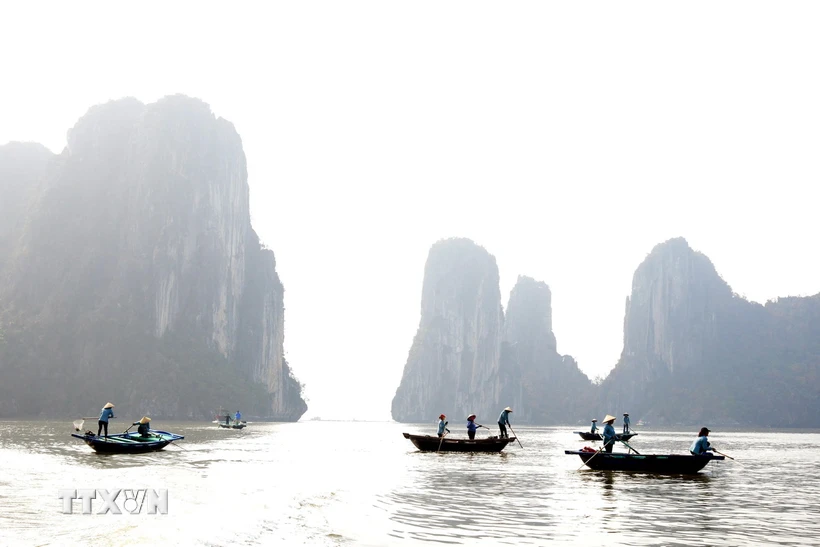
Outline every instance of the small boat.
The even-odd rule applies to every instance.
[[[684,455],[678,454],[658,455],[654,454],[650,455],[627,453],[615,453],[600,452],[590,449],[578,451],[565,450],[566,455],[578,455],[587,467],[597,470],[613,470],[641,472],[663,474],[693,474],[698,472],[706,466],[711,460],[724,460],[724,456],[707,454],[708,455]]]
[[[172,442],[185,437],[164,431],[150,429],[153,436],[145,437],[136,432],[115,434],[106,437],[94,435],[92,431],[87,431],[84,435],[72,434],[71,435],[82,440],[96,451],[100,453],[142,453],[160,450]]]
[[[603,441],[601,434],[581,431],[576,431],[572,433],[580,435],[583,440],[590,441]],[[627,441],[639,433],[616,433],[615,438],[620,441]]]
[[[470,440],[468,439],[460,439],[447,437],[441,438],[437,436],[423,435],[412,435],[408,433],[403,433],[403,436],[411,441],[420,451],[429,452],[500,452],[511,442],[516,441],[515,437],[504,438],[494,437]]]
[[[234,420],[230,420],[229,423],[221,422],[217,422],[220,428],[241,429],[245,428],[247,424],[243,421],[237,422]]]
[[[242,429],[247,426],[247,421],[237,421],[227,410],[222,407],[220,407],[215,416],[215,419],[212,423],[218,424],[220,428],[238,429]]]

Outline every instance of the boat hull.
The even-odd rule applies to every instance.
[[[580,431],[573,432],[577,434],[584,440],[589,441],[602,441],[602,436],[597,433],[584,432]],[[639,433],[629,433],[625,434],[621,433],[616,433],[616,440],[627,441]]]
[[[116,453],[135,454],[151,452],[161,450],[174,441],[182,439],[185,437],[164,431],[152,430],[149,431],[155,435],[154,437],[144,438],[137,434],[126,433],[110,435],[107,437],[101,437],[94,435],[84,435],[72,434],[73,437],[83,440],[86,444],[99,453]]]
[[[640,472],[662,474],[693,474],[697,473],[713,460],[724,460],[724,456],[702,455],[698,456],[674,454],[664,455],[647,455],[624,453],[614,453],[564,450],[566,455],[578,455],[587,467],[597,470],[612,470]]]
[[[223,423],[218,424],[220,428],[235,429],[242,429],[246,427],[246,423],[227,425]]]
[[[441,438],[437,436],[421,435],[412,435],[408,433],[403,433],[403,436],[411,441],[420,451],[431,452],[501,452],[509,443],[514,441],[516,437],[504,438],[492,437],[472,440],[466,439],[459,439],[447,437]]]

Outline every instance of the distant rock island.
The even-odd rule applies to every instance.
[[[494,256],[468,239],[457,238],[440,241],[432,247],[426,264],[422,294],[421,321],[410,351],[401,382],[392,404],[392,416],[396,421],[411,422],[428,421],[442,411],[457,422],[471,413],[477,413],[479,422],[492,427],[502,407],[513,406],[517,422],[558,423],[574,419],[590,401],[593,386],[571,357],[558,355],[551,322],[551,294],[547,285],[525,277],[520,277],[511,295],[506,320],[501,303],[498,268]]]
[[[707,257],[691,249],[681,237],[657,245],[635,272],[631,296],[627,299],[624,329],[624,349],[619,362],[599,387],[583,374],[572,357],[557,354],[551,315],[551,292],[545,283],[521,276],[512,292],[505,315],[501,308],[496,261],[485,249],[464,238],[438,241],[429,252],[423,287],[421,319],[392,408],[393,419],[403,422],[430,422],[442,411],[457,422],[473,411],[490,426],[501,408],[512,405],[516,422],[545,425],[584,422],[607,413],[629,412],[634,425],[639,419],[654,425],[734,425],[776,427],[815,427],[815,416],[820,408],[820,296],[782,298],[763,305],[750,302],[732,292]]]
[[[308,409],[284,356],[284,290],[277,274],[274,253],[261,244],[250,223],[246,162],[240,138],[230,121],[215,117],[204,101],[174,95],[148,105],[130,98],[92,107],[68,133],[67,147],[57,156],[38,144],[12,143],[0,147],[0,395],[0,416],[88,416],[109,400],[129,415],[161,418],[212,418],[216,408],[227,405],[259,419],[295,421]]]

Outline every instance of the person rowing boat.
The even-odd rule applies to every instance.
[[[467,423],[468,437],[470,440],[474,440],[477,429],[483,427],[489,429],[485,426],[475,423],[476,414],[470,414],[467,419]]]
[[[450,433],[449,429],[447,429],[448,422],[445,421],[446,416],[442,413],[439,418],[438,429],[437,433],[438,437],[444,437],[445,432]]]
[[[603,422],[605,425],[603,429],[603,436],[602,434],[604,445],[603,450],[610,453],[612,452],[613,445],[616,439],[616,434],[614,429],[613,424],[616,419],[614,416],[608,415],[604,418]]]
[[[710,431],[707,427],[702,427],[698,435],[698,437],[693,443],[690,448],[690,453],[693,455],[703,455],[710,451],[714,451],[709,442],[708,437]]]
[[[114,405],[110,402],[107,402],[102,409],[100,415],[98,422],[98,431],[97,436],[99,437],[104,428],[105,437],[108,437],[108,421],[115,418],[113,410]]]

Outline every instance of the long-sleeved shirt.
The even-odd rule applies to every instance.
[[[505,410],[503,411],[502,411],[498,419],[498,424],[503,424],[510,425],[509,418],[508,419],[509,413],[509,411]]]
[[[103,408],[100,415],[99,420],[100,421],[104,422],[108,422],[109,418],[113,418],[114,416],[113,410],[110,408]]]
[[[469,431],[475,431],[479,428],[478,427],[473,420],[468,420],[467,425],[468,432]]]
[[[142,423],[137,422],[139,425],[138,429],[138,433],[142,436],[147,436],[149,433],[150,427],[150,423],[140,424]]]
[[[441,419],[438,424],[438,435],[443,435],[445,431],[445,420]]]
[[[605,446],[611,442],[609,441],[614,441],[616,433],[612,424],[610,423],[606,423],[603,429],[603,439]]]
[[[590,433],[594,433],[593,434],[597,432],[598,428],[596,424],[596,422],[592,422],[591,425]]]
[[[624,425],[628,427],[630,425],[630,421],[629,416],[624,416],[623,423],[624,421]]]
[[[235,420],[238,421],[241,419],[241,413],[237,411],[235,414]]]
[[[713,450],[710,445],[706,436],[701,436],[696,439],[693,443],[690,448],[690,452],[696,455],[700,455],[712,450]]]

